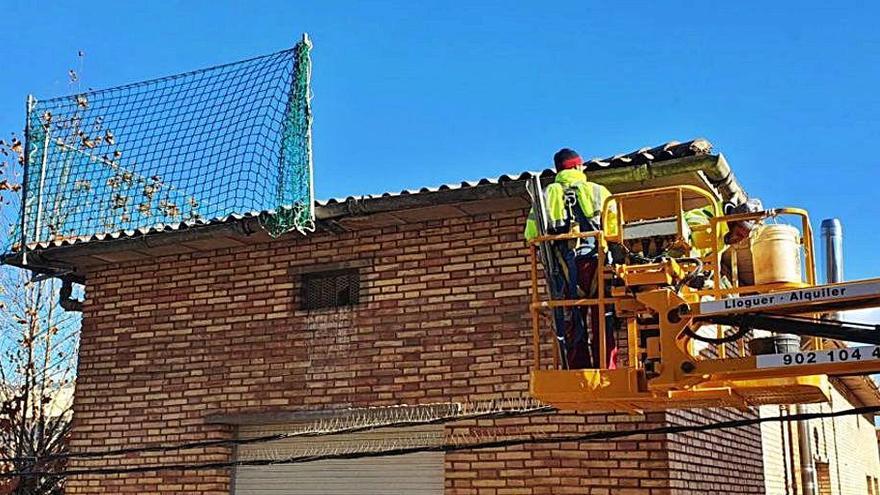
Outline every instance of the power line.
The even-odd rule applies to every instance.
[[[24,476],[57,476],[126,474],[163,471],[175,471],[225,469],[234,467],[280,465],[313,462],[324,460],[355,459],[386,456],[396,456],[422,452],[450,452],[508,447],[520,445],[544,443],[577,442],[608,440],[638,435],[687,433],[737,428],[775,422],[797,421],[830,418],[856,415],[880,413],[880,406],[872,406],[825,413],[806,413],[772,417],[735,420],[698,425],[669,426],[621,431],[594,432],[578,435],[562,435],[499,440],[469,444],[445,444],[362,452],[338,453],[289,457],[284,459],[264,459],[206,463],[170,464],[141,466],[121,468],[116,467],[71,469],[61,472],[33,471],[0,473],[0,478],[6,478]]]

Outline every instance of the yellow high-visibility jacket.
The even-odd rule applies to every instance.
[[[710,225],[710,220],[713,216],[712,210],[708,207],[703,207],[690,210],[684,212],[684,218],[691,230],[689,242],[696,251],[696,253],[691,253],[702,257],[712,254],[713,238],[711,233],[704,229]],[[723,237],[728,231],[727,224],[723,222],[718,224],[718,236]],[[725,247],[722,242],[720,251],[724,251]]]
[[[601,216],[602,206],[610,194],[607,188],[599,184],[588,181],[586,175],[580,170],[572,169],[558,172],[553,183],[548,185],[544,191],[549,225],[551,229],[564,226],[567,220],[577,225],[577,219],[568,219],[568,213],[565,201],[565,190],[574,190],[578,206],[586,218],[594,221],[597,226],[603,226]],[[530,240],[538,236],[537,220],[534,210],[529,213],[524,234],[526,239]],[[614,225],[614,218],[609,218],[609,223]],[[613,212],[609,211],[610,215],[616,216]]]

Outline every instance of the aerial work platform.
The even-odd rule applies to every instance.
[[[712,195],[692,186],[678,186],[614,195],[605,203],[603,231],[540,236],[531,241],[533,356],[530,391],[535,398],[561,409],[588,411],[626,411],[816,403],[829,400],[829,376],[880,373],[880,328],[835,320],[836,312],[861,308],[880,307],[880,279],[816,285],[810,218],[804,210],[785,208],[724,215]],[[797,263],[797,277],[779,281],[742,283],[737,275],[737,254],[723,244],[727,226],[747,223],[752,228],[771,224],[783,216],[800,217]],[[547,333],[542,329],[542,313],[570,307],[590,307],[607,317],[599,319],[598,356],[607,356],[606,325],[618,335],[620,358],[615,369],[599,358],[595,369],[566,369],[565,360],[560,358],[561,337],[552,339],[558,349],[548,353]],[[573,242],[591,236],[600,247],[596,298],[572,300],[542,299],[538,282],[539,255],[546,266],[549,262],[543,251],[550,242]],[[684,204],[702,197],[712,213],[704,225],[687,225]],[[778,340],[790,343],[788,349],[763,349],[755,343]],[[654,252],[633,252],[640,247],[650,245]],[[768,336],[756,338],[757,329]]]

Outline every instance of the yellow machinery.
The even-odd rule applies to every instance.
[[[603,231],[540,236],[530,243],[533,341],[532,396],[561,409],[623,411],[822,402],[828,399],[828,375],[880,373],[880,328],[865,328],[821,318],[829,313],[847,309],[880,306],[880,279],[825,285],[816,285],[812,232],[806,211],[787,208],[724,216],[714,196],[694,186],[678,186],[612,195],[603,209]],[[783,216],[800,218],[800,280],[758,284],[738,282],[736,253],[725,247],[723,238],[728,225],[745,222],[761,226]],[[594,306],[600,315],[613,314],[615,318],[599,318],[599,356],[606,356],[606,325],[613,325],[618,337],[619,365],[611,370],[603,361],[598,369],[563,369],[557,351],[542,341],[542,313],[571,306]],[[594,237],[599,245],[598,298],[566,300],[542,299],[538,281],[540,251],[548,242]],[[794,353],[750,355],[748,342],[754,328],[797,335],[804,340]],[[684,212],[696,204],[711,211],[703,225],[688,225]],[[841,340],[872,345],[843,348]],[[617,254],[609,264],[609,251]]]

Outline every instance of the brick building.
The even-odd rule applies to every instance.
[[[161,226],[150,230],[43,243],[29,253],[33,263],[69,267],[86,288],[71,451],[242,437],[289,428],[317,417],[331,417],[345,408],[528,397],[529,310],[529,267],[521,229],[528,205],[524,174],[393,194],[320,202],[317,207],[318,231],[307,236],[295,234],[272,240],[259,226],[260,211],[204,222]],[[434,453],[270,467],[77,476],[68,482],[68,493],[338,493],[555,494],[799,493],[791,427],[773,424],[704,433],[638,435],[607,442],[539,444],[446,454]],[[676,183],[701,184],[725,199],[745,195],[722,156],[713,153],[705,140],[651,149],[589,163],[590,176],[615,192]],[[818,454],[829,464],[830,493],[861,494],[880,473],[876,442],[860,442],[873,418],[856,417],[828,423]],[[500,427],[554,433],[701,423],[759,415],[768,411],[704,410],[632,414],[555,414],[493,421]],[[105,460],[74,460],[72,467],[221,462],[307,448],[309,443],[359,441],[356,434],[233,448],[217,447],[163,454],[139,454]],[[851,404],[880,404],[877,391],[860,377],[838,382],[839,408]],[[414,428],[422,436],[494,426],[491,420],[463,424]],[[401,430],[388,429],[360,435],[394,436]]]

